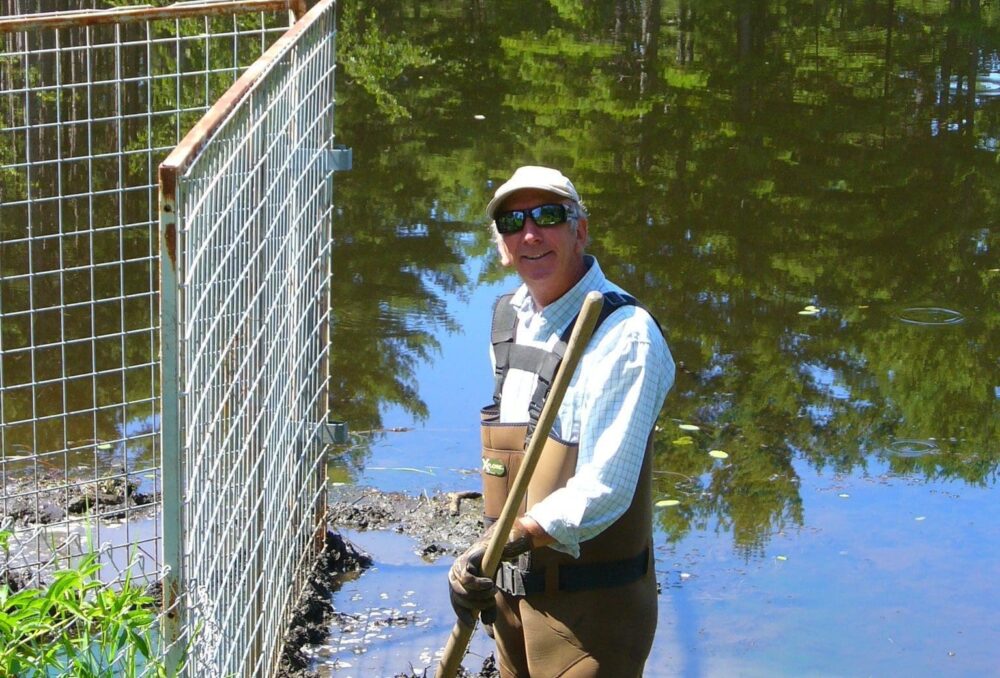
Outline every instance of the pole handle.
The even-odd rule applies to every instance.
[[[594,330],[603,305],[603,294],[592,290],[586,296],[570,337],[565,354],[554,379],[516,477],[495,526],[483,558],[482,573],[493,579],[499,566],[503,549],[529,485],[531,478],[574,372]],[[475,629],[457,620],[452,630],[434,678],[454,678]]]

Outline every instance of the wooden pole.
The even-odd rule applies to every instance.
[[[529,483],[572,376],[595,327],[603,302],[603,295],[595,290],[587,294],[567,346],[566,351],[541,412],[538,422],[526,449],[523,461],[493,532],[483,558],[482,569],[483,575],[493,579],[499,566],[503,549],[523,499],[527,492]],[[453,628],[436,673],[436,678],[454,678],[474,631],[474,626],[467,626],[458,619]]]

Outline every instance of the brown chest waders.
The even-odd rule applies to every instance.
[[[597,537],[580,544],[579,559],[546,547],[522,555],[516,564],[503,562],[497,573],[499,615],[495,627],[502,678],[550,677],[640,676],[656,627],[656,597],[652,547],[651,434],[632,501],[625,513]],[[560,363],[573,326],[571,322],[553,351],[515,344],[517,317],[507,295],[499,299],[493,317],[492,340],[496,364],[494,401],[481,411],[482,471],[486,525],[497,520],[523,458],[525,448]],[[518,514],[566,484],[576,471],[578,446],[549,435]],[[530,421],[521,423],[499,423],[499,406],[504,380],[510,367],[538,374],[538,383],[528,408]],[[598,325],[621,306],[637,304],[633,297],[607,292]]]

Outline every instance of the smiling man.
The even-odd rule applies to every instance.
[[[525,165],[498,189],[487,207],[502,264],[516,269],[523,283],[518,290],[497,300],[491,335],[495,385],[493,402],[482,411],[482,472],[487,532],[455,562],[449,573],[450,596],[457,615],[468,626],[480,615],[496,640],[502,678],[549,678],[640,677],[652,644],[657,618],[656,585],[652,543],[651,444],[654,423],[674,377],[674,364],[658,324],[636,300],[605,277],[595,257],[584,254],[588,239],[588,214],[573,183],[556,169]],[[504,549],[504,559],[495,581],[481,575],[482,560],[492,525],[500,513],[522,459],[527,437],[535,426],[584,297],[593,290],[603,293],[605,303],[599,323],[572,379],[528,489],[528,495]]]

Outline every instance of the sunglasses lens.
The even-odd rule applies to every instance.
[[[496,226],[498,231],[503,234],[508,234],[516,232],[523,228],[525,220],[525,213],[522,211],[512,211],[497,215],[495,219]]]
[[[538,226],[551,226],[563,223],[566,219],[566,210],[563,205],[555,204],[548,204],[539,206],[530,211],[532,218]]]
[[[567,210],[565,206],[558,204],[544,204],[528,210],[513,210],[496,215],[495,222],[498,231],[502,234],[511,234],[520,231],[524,226],[527,216],[531,217],[535,224],[540,227],[554,226],[567,221]]]

